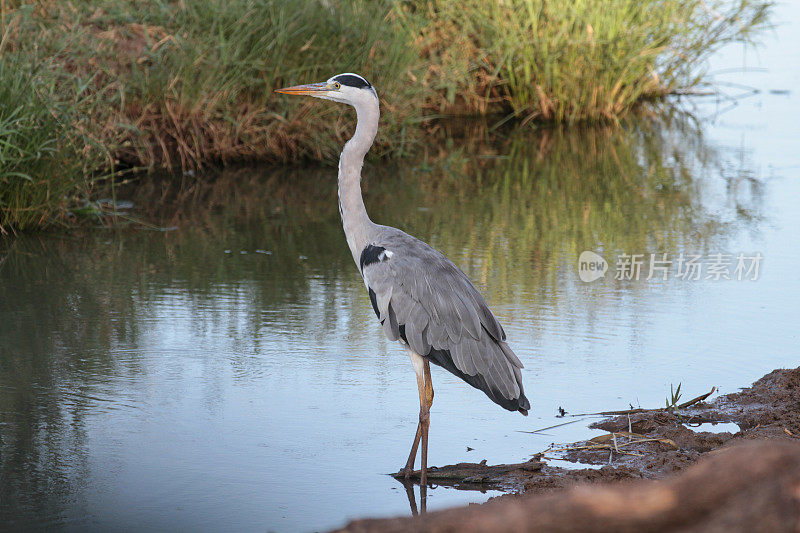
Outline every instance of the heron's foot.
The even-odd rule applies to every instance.
[[[401,478],[408,479],[412,477],[414,473],[414,471],[413,467],[407,467],[407,466],[402,468],[393,476],[396,478]]]

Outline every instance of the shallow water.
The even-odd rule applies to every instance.
[[[402,466],[416,426],[418,404],[415,377],[403,349],[383,339],[341,232],[335,200],[335,169],[230,169],[217,179],[177,192],[176,182],[144,185],[129,193],[137,206],[156,205],[133,213],[176,231],[106,230],[20,239],[2,246],[0,273],[0,522],[21,527],[111,530],[318,530],[341,525],[349,518],[409,513],[404,487],[385,474]],[[751,85],[762,92],[736,100],[693,98],[684,103],[699,120],[680,114],[631,122],[622,128],[549,129],[490,132],[480,125],[453,129],[428,159],[387,168],[379,161],[365,166],[365,199],[373,220],[402,227],[444,251],[475,281],[503,323],[513,348],[526,365],[523,377],[533,408],[529,417],[503,411],[479,393],[436,367],[429,464],[521,461],[551,444],[593,436],[587,420],[536,434],[521,433],[560,423],[559,406],[570,413],[663,405],[671,386],[680,383],[685,400],[717,386],[724,394],[746,385],[772,369],[799,365],[798,335],[800,155],[798,149],[800,50],[795,23],[780,25],[758,54],[731,47],[713,60],[717,81]],[[676,279],[674,262],[666,280],[647,277],[650,252],[676,261],[680,254],[700,254],[705,270],[718,252],[733,255],[727,271],[735,278],[736,256],[762,254],[757,280]],[[428,492],[428,509],[485,500],[493,494],[439,487]],[[578,278],[578,257],[584,249],[599,252],[610,264],[605,277],[588,283]],[[619,254],[646,254],[640,280],[614,279]],[[797,7],[779,6],[778,20],[800,20]],[[724,72],[745,65],[768,71]],[[735,96],[744,90],[723,84],[723,91]]]

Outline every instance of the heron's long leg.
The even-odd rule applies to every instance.
[[[426,397],[429,411],[432,406],[434,397],[434,393],[430,371],[430,364],[428,359],[425,359],[424,368],[424,372],[426,387]]]
[[[422,431],[421,440],[422,444],[421,457],[420,492],[420,508],[422,513],[426,513],[427,481],[427,463],[428,433],[430,422],[429,415],[433,400],[434,395],[431,378],[429,361],[425,358],[424,363],[424,391],[420,389],[421,410],[420,417],[420,423]]]
[[[403,472],[406,478],[410,477],[412,472],[423,430],[423,410],[429,412],[433,402],[434,393],[431,380],[429,363],[426,359],[422,376],[417,376],[418,387],[420,395],[420,419],[407,463]]]
[[[404,471],[403,471],[405,478],[409,478],[413,471],[414,464],[416,457],[419,443],[421,438],[422,430],[421,421],[418,425],[416,433],[411,449],[408,460],[405,467]]]
[[[429,409],[430,409],[427,398],[427,391],[428,387],[427,382],[422,376],[418,376],[418,382],[420,401],[420,408],[419,425],[421,436],[421,442],[422,444],[420,462],[420,485],[425,487],[427,479],[427,447],[428,439]],[[426,359],[425,366],[428,364]],[[429,374],[429,369],[426,373]]]

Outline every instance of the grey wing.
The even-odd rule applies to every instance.
[[[483,298],[464,273],[442,254],[428,245],[400,231],[387,228],[387,234],[366,247],[361,255],[360,267],[376,314],[389,340],[401,340],[416,352],[486,393],[492,401],[507,409],[527,414],[530,404],[524,393],[520,370],[524,366],[507,344],[505,333]]]

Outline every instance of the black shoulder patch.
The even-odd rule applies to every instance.
[[[368,88],[372,85],[366,80],[360,76],[351,74],[344,74],[333,77],[333,79],[344,85],[357,88]]]
[[[381,253],[385,251],[384,247],[377,246],[369,244],[363,250],[360,257],[360,270],[363,272],[364,267],[371,264],[377,263],[381,261]]]

